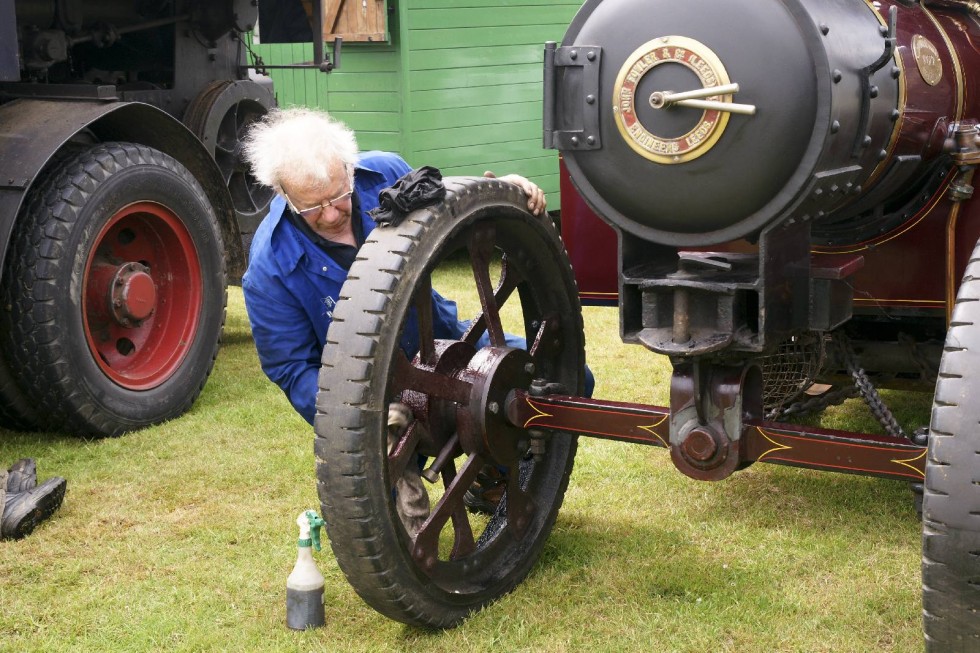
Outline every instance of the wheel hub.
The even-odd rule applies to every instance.
[[[110,288],[110,305],[113,318],[120,324],[127,327],[137,326],[152,315],[156,309],[157,299],[156,285],[149,273],[149,269],[140,263],[130,262],[119,267],[114,275]]]
[[[457,413],[460,441],[465,452],[484,455],[503,465],[513,465],[528,449],[531,443],[527,431],[513,425],[507,420],[504,408],[509,394],[516,389],[529,389],[532,380],[534,369],[533,359],[527,351],[506,347],[488,347],[478,351],[460,376],[473,385],[469,405],[459,407]]]

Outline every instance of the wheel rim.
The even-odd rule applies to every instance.
[[[256,180],[243,156],[242,142],[250,125],[265,116],[274,104],[274,98],[269,93],[251,81],[241,80],[235,82],[221,81],[212,83],[194,99],[188,107],[184,120],[185,124],[200,138],[213,157],[231,197],[240,224],[245,224],[262,218],[274,196],[274,191]]]
[[[162,384],[179,368],[192,344],[202,314],[202,279],[197,250],[189,233],[177,215],[162,205],[150,202],[140,202],[121,209],[108,220],[95,239],[86,263],[83,284],[82,320],[86,338],[92,358],[107,377],[125,389],[146,390]]]
[[[574,461],[577,439],[568,433],[531,433],[505,419],[511,388],[529,388],[532,378],[563,385],[571,394],[580,391],[584,381],[584,335],[574,278],[553,223],[527,214],[525,195],[514,185],[483,178],[445,178],[446,198],[430,208],[413,212],[397,226],[375,229],[362,247],[342,289],[326,339],[318,385],[315,450],[319,494],[330,542],[340,568],[359,595],[380,613],[412,625],[451,628],[476,610],[514,589],[533,567],[557,517]],[[481,470],[488,476],[501,476],[503,495],[487,516],[467,513],[464,497]],[[456,302],[460,319],[474,318],[468,329],[448,328],[445,305],[431,300],[431,289]],[[507,346],[506,333],[526,337],[519,350]],[[428,458],[420,480],[418,456]],[[393,417],[403,421],[391,430]]]
[[[237,213],[244,215],[253,216],[266,210],[274,197],[274,191],[256,180],[242,155],[242,141],[250,125],[264,116],[267,112],[267,108],[252,100],[242,100],[233,104],[218,121],[215,136],[215,144],[214,157],[227,186]]]
[[[528,389],[536,372],[556,381],[564,372],[560,358],[562,321],[576,319],[562,314],[548,301],[548,296],[561,291],[548,285],[554,277],[533,275],[527,267],[535,256],[541,257],[540,242],[525,240],[519,227],[500,234],[490,220],[460,228],[419,278],[411,301],[410,318],[419,324],[419,352],[411,363],[399,350],[391,368],[387,397],[410,406],[416,420],[392,447],[387,459],[386,480],[391,491],[402,472],[421,455],[428,457],[426,472],[434,481],[431,513],[414,540],[407,536],[402,541],[418,573],[446,593],[467,598],[485,593],[502,570],[518,565],[532,544],[529,529],[532,521],[546,519],[551,498],[542,498],[537,475],[545,475],[548,467],[535,462],[527,455],[531,436],[506,421],[507,396],[511,389]],[[451,259],[462,249],[469,260],[471,290],[479,299],[480,310],[461,340],[439,340],[433,334],[430,296],[434,270],[442,260]],[[494,515],[488,518],[468,513],[463,496],[488,464],[502,474],[504,491]],[[516,332],[530,342],[530,351],[507,347],[504,332]],[[507,326],[501,315],[516,301],[519,305],[518,317],[512,316]],[[491,346],[477,349],[477,341],[487,332]],[[573,349],[582,343],[567,343]]]

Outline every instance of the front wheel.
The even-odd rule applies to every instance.
[[[157,150],[129,143],[102,143],[66,160],[33,192],[19,221],[3,291],[7,304],[4,354],[20,372],[19,386],[37,410],[39,427],[82,435],[111,436],[177,417],[191,406],[213,368],[225,316],[226,286],[223,243],[218,222],[207,196],[191,173],[173,158]]]
[[[505,420],[510,389],[528,389],[533,377],[580,393],[584,375],[584,342],[581,312],[570,266],[551,220],[528,215],[522,191],[498,180],[446,178],[447,197],[439,206],[414,212],[399,227],[375,229],[359,253],[335,307],[323,357],[315,423],[318,488],[332,548],[342,570],[359,595],[382,614],[409,624],[441,628],[454,626],[471,613],[513,589],[529,573],[555,521],[573,465],[577,441],[569,434],[550,433],[544,451],[531,456],[531,433]],[[456,278],[451,295],[464,317],[474,315],[469,329],[455,340],[436,337],[439,305],[432,301],[446,270]],[[502,495],[490,516],[468,514],[465,497],[474,482],[492,475]],[[407,406],[411,425],[388,438],[389,406]],[[413,526],[397,505],[410,491],[425,504]],[[427,490],[418,476],[421,462],[426,464]],[[527,345],[516,346],[509,334],[525,338]]]
[[[938,378],[931,420],[922,508],[923,535],[922,542],[923,613],[926,650],[937,653],[980,652],[980,427],[980,403],[976,400],[980,387],[980,247],[979,243],[973,253],[959,290],[947,335]]]

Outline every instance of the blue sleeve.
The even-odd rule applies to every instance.
[[[269,379],[281,388],[296,411],[312,425],[316,410],[315,406],[321,357],[318,345],[318,339],[304,310],[290,295],[279,293],[278,298],[259,290],[252,284],[243,284],[243,291],[253,337],[263,371]]]

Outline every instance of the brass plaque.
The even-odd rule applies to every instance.
[[[943,76],[942,62],[937,49],[926,37],[917,34],[913,36],[911,43],[913,55],[922,78],[928,85],[935,86],[940,82]]]
[[[694,72],[704,88],[729,84],[730,80],[720,59],[705,45],[693,39],[679,36],[665,36],[647,42],[632,53],[620,70],[613,93],[613,110],[618,129],[631,148],[646,159],[663,164],[677,164],[693,160],[707,153],[720,138],[729,120],[729,112],[706,108],[692,129],[680,137],[668,138],[652,133],[642,123],[636,114],[636,102],[647,103],[649,98],[636,98],[637,89],[641,80],[649,72],[660,65],[681,65]],[[709,96],[708,100],[731,101],[732,94]]]

